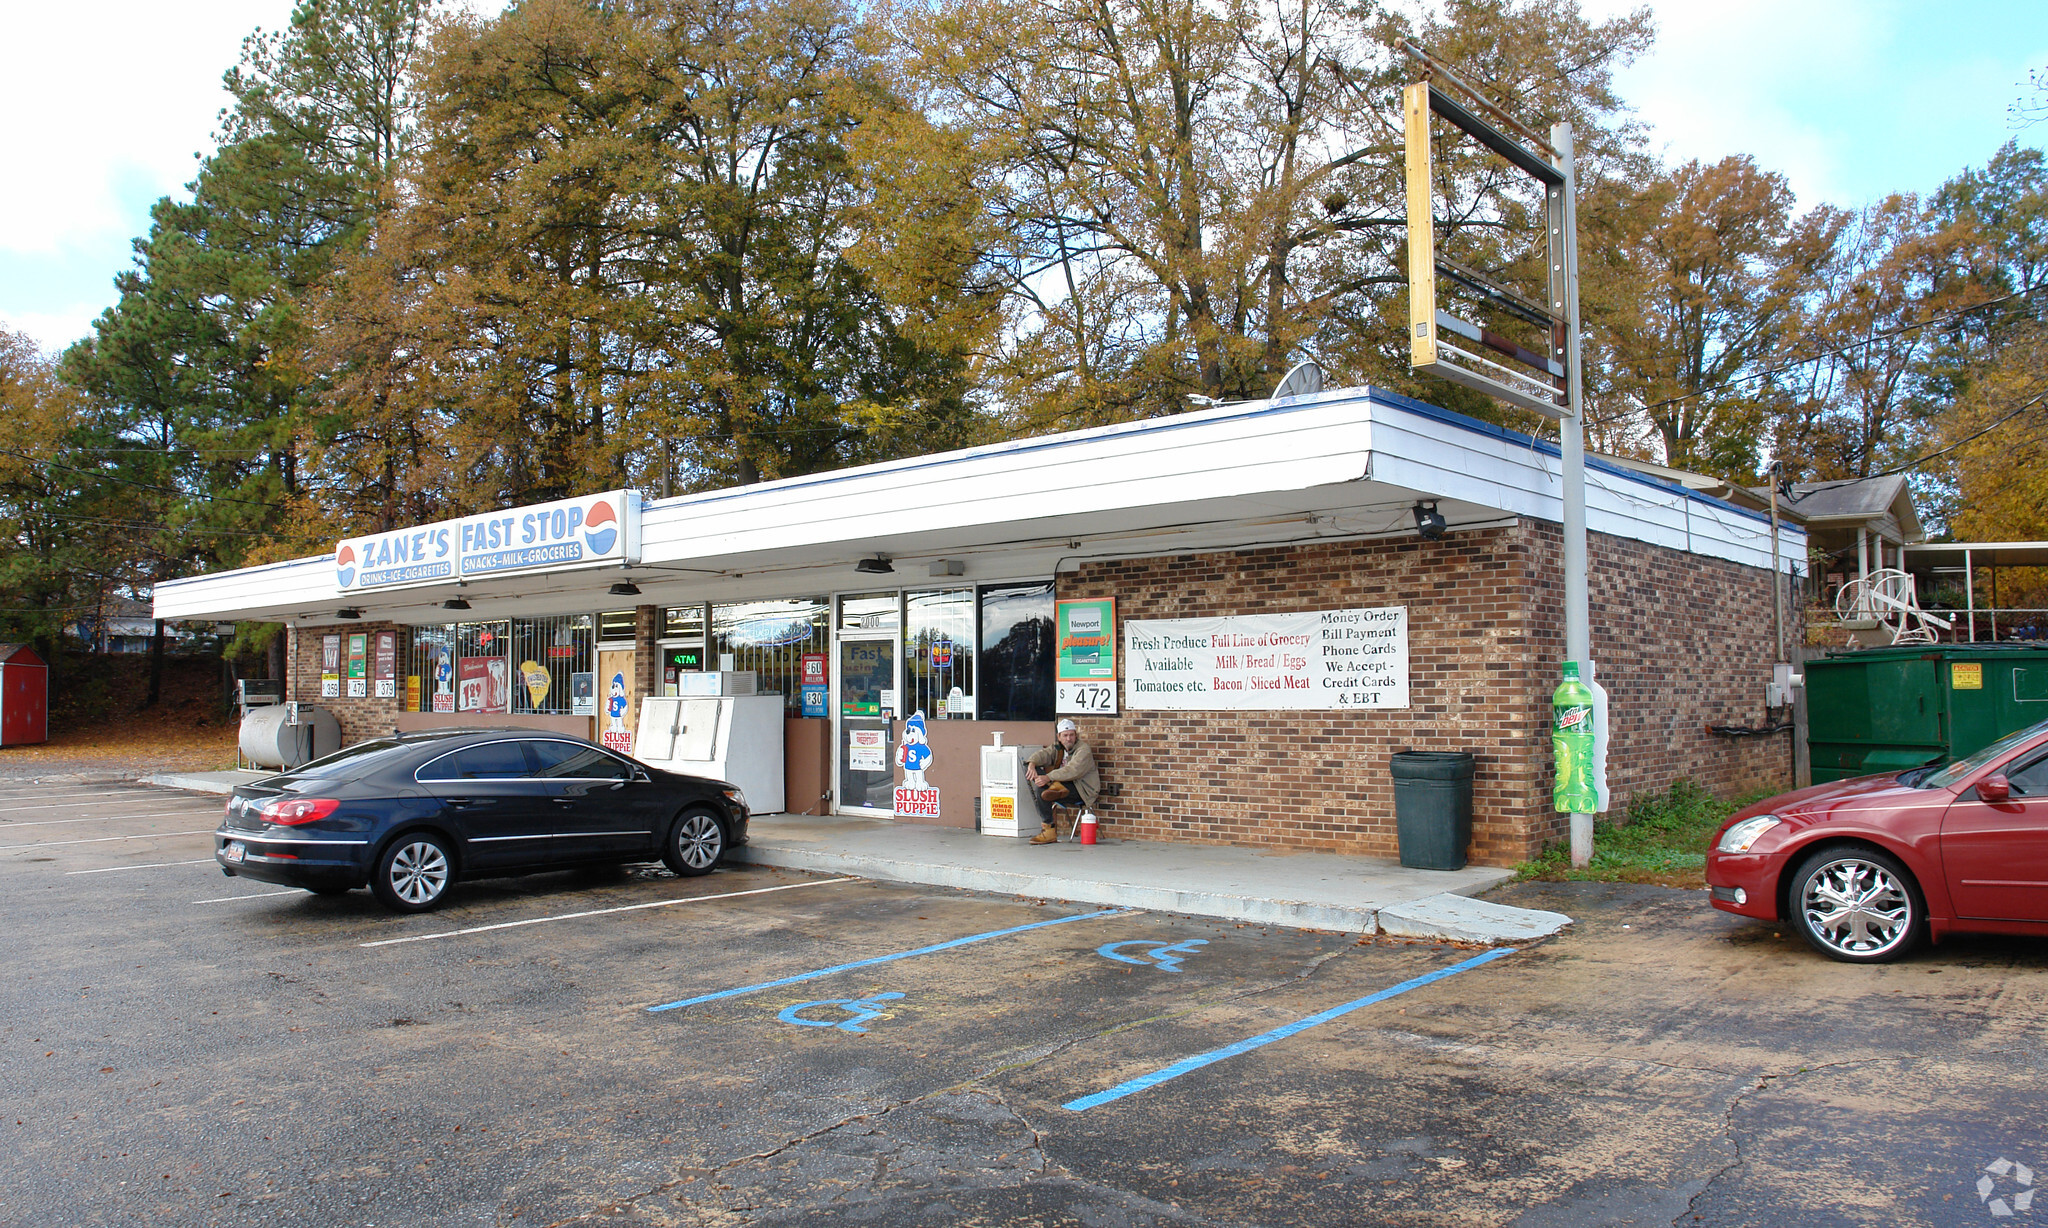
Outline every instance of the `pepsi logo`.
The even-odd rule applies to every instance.
[[[602,555],[611,552],[619,536],[618,518],[608,501],[601,499],[593,502],[584,520],[583,529],[587,545],[596,554]]]
[[[351,544],[342,544],[337,551],[336,560],[338,587],[345,589],[352,584],[356,574],[356,555]]]

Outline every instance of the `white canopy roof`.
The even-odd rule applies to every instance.
[[[340,596],[332,554],[163,583],[155,589],[155,616],[330,624],[343,604],[361,607],[364,618],[422,625],[453,620],[439,603],[459,593],[472,604],[462,621],[589,611],[626,602],[604,594],[612,583],[629,578],[643,590],[630,604],[763,599],[923,584],[937,559],[963,562],[965,582],[1046,576],[1091,559],[1142,557],[1317,540],[1412,536],[1414,502],[1436,499],[1452,531],[1521,517],[1561,521],[1560,464],[1557,446],[1371,387],[1274,402],[1256,402],[644,503],[639,565],[433,584]],[[1664,481],[1588,457],[1588,529],[1757,567],[1772,565],[1768,518]],[[1806,554],[1804,533],[1781,525],[1780,567],[1788,570]],[[893,576],[856,574],[855,561],[878,553],[894,561]]]

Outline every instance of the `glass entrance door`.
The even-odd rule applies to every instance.
[[[841,632],[836,652],[837,736],[837,809],[846,814],[893,815],[895,774],[893,728],[898,694],[896,632],[879,633]]]

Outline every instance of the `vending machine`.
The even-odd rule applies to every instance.
[[[995,744],[981,748],[981,833],[989,836],[1026,837],[1036,834],[1039,828],[1037,810],[1023,769],[1040,748],[1036,746],[1003,746],[1001,734],[995,734]]]

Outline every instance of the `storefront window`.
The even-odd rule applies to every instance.
[[[589,688],[594,629],[592,615],[584,614],[511,621],[509,654],[515,668],[510,710],[517,713],[572,714],[576,675],[584,675],[583,687]]]
[[[659,645],[661,695],[673,696],[678,693],[678,678],[680,674],[702,672],[716,661],[707,662],[705,633],[706,607],[701,604],[665,608],[662,619],[662,634]]]
[[[509,712],[512,698],[512,672],[508,652],[510,624],[504,621],[457,624],[455,639],[455,711],[483,714],[501,714]]]
[[[905,684],[908,693],[901,708],[905,714],[921,711],[930,719],[971,719],[975,712],[975,629],[973,589],[907,593],[908,620],[904,640]]]
[[[701,642],[705,626],[705,607],[699,604],[671,607],[664,609],[661,636],[662,640],[696,640]]]
[[[603,612],[598,615],[598,638],[603,642],[633,643],[637,638],[637,611],[629,610]]]
[[[437,712],[588,714],[594,620],[589,614],[414,627],[399,701],[404,711]],[[579,685],[586,698],[580,710],[576,703]]]
[[[849,595],[840,597],[839,629],[844,630],[896,630],[900,625],[899,600],[896,592]]]
[[[992,586],[980,590],[980,681],[976,697],[981,720],[1048,721],[1054,718],[1055,698],[1054,669],[1055,643],[1053,583],[1047,582]]]
[[[755,672],[760,692],[780,692],[790,713],[800,712],[803,656],[826,653],[828,605],[823,599],[795,599],[714,605],[711,610],[713,660],[721,663],[729,654],[734,670]]]
[[[401,708],[407,711],[452,713],[455,709],[455,648],[458,628],[452,624],[435,626],[421,626],[413,629],[404,674]]]

